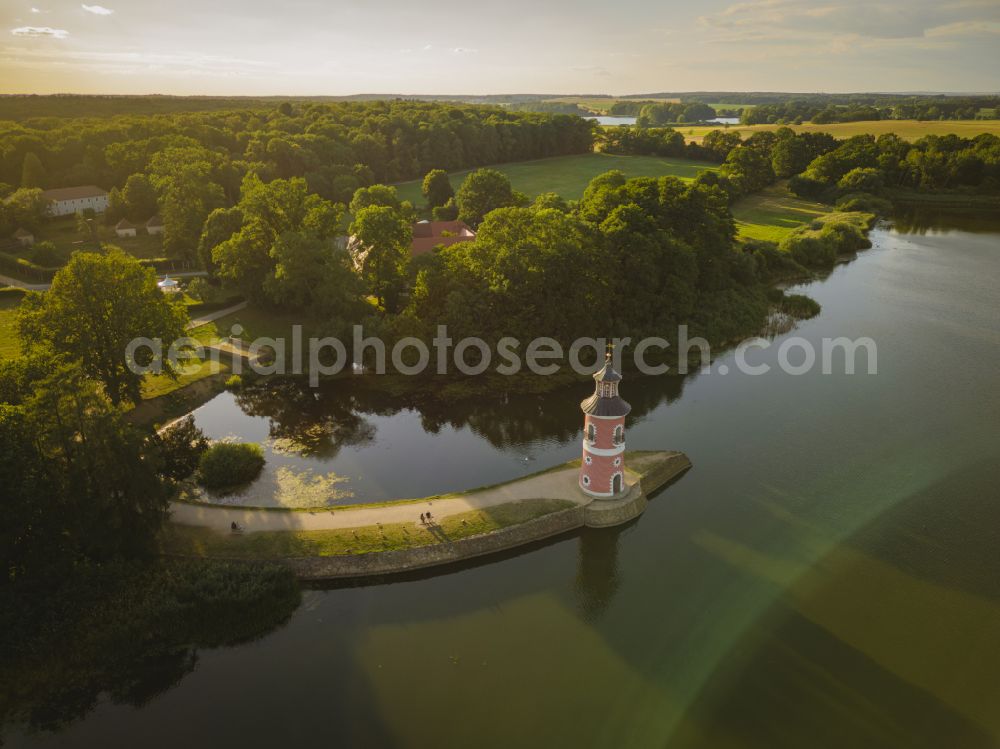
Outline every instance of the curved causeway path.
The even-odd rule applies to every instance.
[[[304,510],[249,508],[178,502],[171,504],[172,529],[188,539],[185,546],[164,549],[165,553],[244,559],[271,559],[290,566],[300,578],[318,580],[386,575],[456,562],[522,546],[584,527],[604,527],[622,524],[639,516],[648,505],[648,496],[683,474],[692,463],[680,452],[627,453],[626,489],[613,499],[594,499],[577,486],[579,467],[576,461],[509,482],[462,493],[370,505]],[[420,514],[430,512],[434,522],[421,525]],[[478,524],[489,517],[492,525]],[[232,532],[234,522],[241,530]]]
[[[229,532],[234,521],[248,533],[274,531],[348,529],[383,524],[411,522],[419,526],[421,514],[430,511],[436,520],[474,510],[530,499],[555,499],[567,500],[577,505],[587,505],[594,499],[581,492],[576,483],[578,466],[569,465],[532,475],[503,484],[458,494],[382,503],[368,507],[355,505],[343,508],[318,508],[311,510],[260,509],[178,502],[172,504],[171,520],[177,524],[199,526]],[[639,476],[631,472],[629,487],[639,481]]]

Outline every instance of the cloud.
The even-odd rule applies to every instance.
[[[97,15],[105,16],[113,14],[114,10],[105,7],[100,5],[94,5],[82,4],[81,7],[88,12]]]
[[[451,49],[451,52],[455,54],[464,54],[475,53],[479,50],[470,48],[457,47]]]
[[[35,7],[30,8],[30,12],[34,14],[38,14],[42,12],[39,8]]]
[[[15,36],[31,38],[46,38],[63,39],[67,38],[69,34],[67,30],[48,27],[25,26],[12,29],[11,34]]]
[[[854,35],[860,38],[893,40],[898,39],[920,40],[929,36],[938,28],[976,29],[988,33],[990,22],[1000,19],[1000,5],[993,0],[962,0],[950,3],[936,0],[884,0],[878,3],[867,0],[830,0],[824,3],[817,3],[810,0],[751,0],[730,5],[722,11],[698,18],[702,25],[721,33],[713,42],[764,42],[797,41],[809,44],[821,40]]]

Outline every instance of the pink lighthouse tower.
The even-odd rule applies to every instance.
[[[596,384],[595,393],[580,404],[585,415],[582,459],[579,477],[579,485],[584,492],[597,498],[613,498],[622,494],[626,488],[624,476],[624,455],[625,447],[624,424],[625,416],[631,411],[631,406],[619,396],[618,388],[622,377],[613,367],[612,354],[609,349],[604,367],[594,374]]]

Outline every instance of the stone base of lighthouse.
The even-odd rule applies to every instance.
[[[605,498],[590,502],[584,509],[585,524],[589,527],[606,527],[618,525],[629,521],[639,516],[647,508],[648,500],[639,480],[634,482],[621,494],[609,499]]]

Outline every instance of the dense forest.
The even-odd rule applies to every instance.
[[[170,149],[196,149],[212,167],[212,178],[231,198],[243,175],[252,168],[266,177],[305,177],[313,192],[346,203],[358,186],[418,177],[433,167],[453,170],[503,162],[590,151],[592,140],[590,124],[575,117],[513,112],[469,105],[451,106],[411,101],[381,101],[326,104],[285,102],[271,107],[151,116],[123,116],[106,119],[35,118],[22,122],[0,122],[0,181],[9,185],[44,188],[78,184],[95,184],[108,189],[122,187],[130,174],[150,171],[158,155]],[[25,185],[25,159],[40,165]]]

